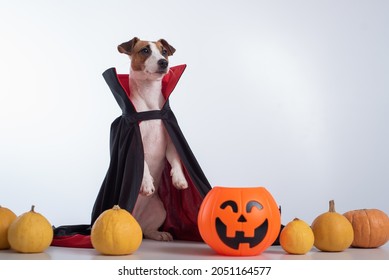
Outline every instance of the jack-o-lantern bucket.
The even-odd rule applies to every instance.
[[[258,255],[269,247],[277,238],[280,232],[281,220],[279,209],[277,203],[265,187],[216,187],[212,188],[206,196],[201,205],[198,216],[198,225],[200,233],[205,243],[206,243],[219,254],[239,256],[249,256]]]

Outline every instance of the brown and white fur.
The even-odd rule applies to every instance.
[[[145,160],[144,165],[144,172],[139,196],[132,214],[140,224],[145,238],[168,241],[173,239],[170,233],[157,231],[163,223],[166,217],[166,213],[157,191],[166,159],[172,167],[171,171],[172,183],[178,189],[184,189],[188,188],[188,184],[185,178],[179,156],[161,120],[149,120],[140,122],[140,128],[144,149]],[[133,39],[118,46],[118,52],[126,54],[131,58],[130,77],[130,99],[135,107],[137,112],[162,109],[165,101],[161,91],[162,87],[162,78],[169,71],[168,56],[174,55],[175,49],[166,42],[163,38],[155,42],[139,40],[136,36]]]

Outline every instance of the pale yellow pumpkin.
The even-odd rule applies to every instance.
[[[124,255],[131,254],[137,250],[141,244],[143,235],[140,225],[132,215],[126,210],[120,208],[117,204],[113,208],[102,212],[93,225],[91,231],[91,241],[94,248],[102,254],[109,255]]]
[[[354,233],[354,239],[351,246],[355,247],[364,248],[376,248],[381,246],[388,242],[389,238],[389,218],[386,213],[378,209],[359,209],[346,212],[344,215],[351,223],[353,227]]]
[[[3,249],[9,249],[10,245],[8,241],[8,229],[10,225],[17,217],[17,216],[14,212],[9,209],[5,207],[0,207],[0,250]]]
[[[21,253],[39,253],[45,251],[50,245],[53,239],[53,231],[52,226],[50,223],[42,214],[35,212],[33,205],[30,211],[23,214],[17,217],[11,224],[8,231],[8,240],[12,249]]]
[[[282,230],[280,234],[280,244],[283,249],[288,253],[293,254],[305,254],[310,251],[313,246],[314,242],[314,234],[312,230],[308,224],[304,221],[296,218],[287,224]]]
[[[318,216],[313,222],[311,226],[314,233],[315,243],[314,241],[314,246],[318,249],[322,251],[333,252],[339,252],[349,248],[352,243],[354,236],[353,228],[350,222],[343,215],[336,212],[335,209],[335,204],[332,199],[329,203],[329,211]]]

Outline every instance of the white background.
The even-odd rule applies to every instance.
[[[116,51],[117,45],[135,36],[149,40],[164,38],[178,50],[171,59],[171,65],[188,64],[187,69],[170,99],[171,106],[190,145],[212,186],[265,186],[283,208],[282,220],[284,224],[296,217],[311,223],[315,217],[328,210],[328,201],[334,198],[338,213],[361,208],[378,208],[388,213],[389,149],[388,121],[389,117],[389,3],[385,1],[307,1],[153,1],[41,1],[0,1],[0,204],[19,214],[29,210],[31,203],[55,225],[89,223],[91,209],[109,164],[109,124],[122,113],[100,74],[112,65],[121,73],[128,73],[129,59]]]

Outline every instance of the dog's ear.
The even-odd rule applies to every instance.
[[[173,55],[176,50],[173,46],[172,46],[164,39],[160,39],[159,41],[168,52],[169,57],[170,56]]]
[[[134,38],[127,42],[125,42],[121,44],[117,47],[119,52],[122,53],[129,55],[131,55],[134,47],[135,45],[140,39],[136,37],[134,37]]]

